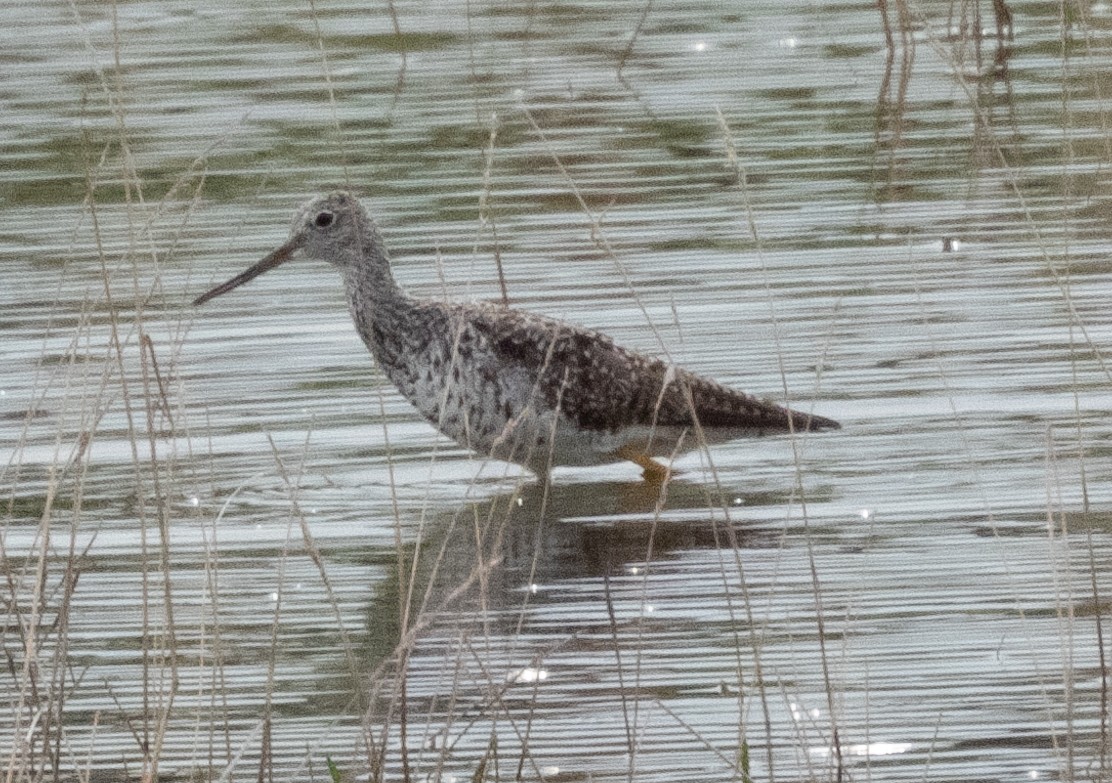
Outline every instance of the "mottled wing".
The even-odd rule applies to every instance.
[[[701,426],[761,432],[835,428],[840,425],[828,419],[801,413],[756,398],[651,357],[622,348],[605,334],[524,312],[485,305],[475,310],[473,324],[483,332],[503,364],[526,368],[534,380],[537,395],[548,407],[558,407],[583,429],[612,432],[629,425],[692,426],[696,418]]]

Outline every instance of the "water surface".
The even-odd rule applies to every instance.
[[[1057,8],[1015,3],[1016,35],[1004,73],[993,68],[994,40],[978,55],[939,5],[889,61],[878,12],[861,4],[642,4],[396,4],[398,33],[388,10],[347,4],[130,3],[7,7],[0,180],[0,396],[8,701],[0,712],[12,769],[115,779],[157,766],[162,777],[328,779],[327,758],[352,777],[470,780],[483,765],[500,779],[694,781],[760,779],[1091,779],[1108,775],[1106,667],[1097,628],[1110,590],[1107,276],[1106,20],[1094,10],[1061,33]],[[437,436],[384,381],[352,329],[335,273],[319,264],[289,265],[197,310],[187,302],[283,242],[291,211],[314,192],[339,185],[358,190],[381,224],[401,282],[416,293],[460,299],[500,297],[499,266],[513,304],[585,324],[725,382],[842,420],[841,433],[737,442],[683,457],[664,501],[631,464],[558,471],[548,496],[521,470],[477,459]],[[403,606],[413,634],[398,678]]]

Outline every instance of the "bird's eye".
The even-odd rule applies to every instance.
[[[335,217],[333,212],[325,210],[320,212],[315,216],[314,221],[315,226],[319,228],[328,228],[334,223]]]

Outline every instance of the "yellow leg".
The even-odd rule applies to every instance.
[[[654,483],[662,483],[671,477],[672,471],[669,467],[659,462],[632,445],[625,445],[614,452],[615,455],[639,465],[643,470],[643,478],[647,481]]]

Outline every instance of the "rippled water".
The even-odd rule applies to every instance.
[[[1015,3],[1016,38],[1003,71],[993,68],[994,39],[975,52],[949,6],[930,6],[888,62],[879,12],[865,4],[584,3],[396,3],[396,27],[387,5],[144,2],[5,7],[0,182],[0,455],[3,461],[6,672],[0,726],[14,778],[143,775],[208,779],[329,779],[329,758],[347,778],[591,780],[1109,779],[1106,623],[1112,550],[1107,293],[1107,8],[1072,11],[1063,33],[1056,6]],[[352,330],[335,274],[319,265],[289,265],[197,310],[187,302],[282,242],[292,210],[307,196],[338,184],[356,188],[379,219],[401,282],[417,293],[461,299],[499,297],[499,265],[512,303],[605,330],[620,341],[761,395],[786,398],[843,422],[841,433],[736,442],[684,457],[664,498],[630,464],[557,471],[549,495],[518,469],[479,460],[437,436],[385,382]]]

